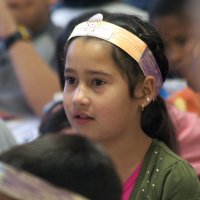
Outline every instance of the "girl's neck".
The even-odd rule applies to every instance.
[[[121,140],[112,145],[104,145],[115,166],[122,181],[124,183],[134,171],[137,167],[142,162],[147,151],[152,141],[153,140],[143,133],[136,137],[130,138],[125,138],[124,141],[121,137]]]

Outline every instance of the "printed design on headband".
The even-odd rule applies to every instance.
[[[162,86],[162,79],[159,67],[153,63],[156,63],[155,59],[152,53],[149,49],[150,48],[146,48],[143,53],[139,62],[139,64],[141,68],[142,69],[145,76],[152,75],[156,78],[156,94],[159,94],[160,90],[160,89]]]
[[[112,27],[106,26],[104,26],[103,15],[99,13],[92,17],[87,21],[80,24],[76,26],[76,36],[81,36],[86,35],[101,38],[108,41],[111,39],[113,32],[113,31]]]
[[[98,27],[103,20],[103,15],[99,13],[100,14],[97,14],[90,18],[87,22],[84,28],[85,31],[87,32],[91,32],[98,28]]]

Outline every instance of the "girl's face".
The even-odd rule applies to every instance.
[[[79,133],[89,137],[95,141],[102,142],[108,141],[114,139],[131,138],[134,132],[140,129],[140,117],[141,109],[139,106],[138,100],[130,98],[129,94],[128,85],[126,81],[119,72],[115,63],[112,58],[111,47],[107,42],[94,39],[87,39],[79,37],[71,42],[66,56],[65,73],[64,103],[64,107],[68,118],[71,124],[76,130]]]

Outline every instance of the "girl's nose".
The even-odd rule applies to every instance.
[[[74,92],[73,99],[72,98],[73,105],[78,106],[85,106],[89,105],[90,101],[89,100],[88,93],[86,88],[83,87],[85,86],[78,86]]]

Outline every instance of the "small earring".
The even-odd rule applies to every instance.
[[[150,102],[150,98],[148,97],[146,98],[147,102]]]
[[[145,107],[143,103],[141,107],[141,112],[145,111],[144,110],[144,106]]]

